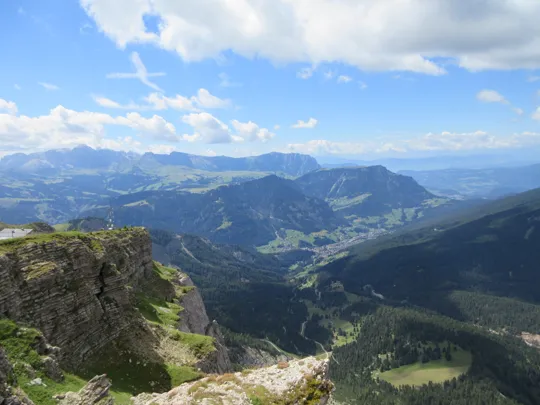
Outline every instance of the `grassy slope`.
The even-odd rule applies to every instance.
[[[377,377],[386,381],[396,387],[404,385],[421,386],[430,382],[435,383],[439,383],[456,378],[467,372],[472,363],[472,356],[470,352],[458,348],[458,351],[452,351],[452,360],[448,361],[444,359],[430,361],[426,363],[417,363],[403,366],[381,373],[374,373],[373,378]]]

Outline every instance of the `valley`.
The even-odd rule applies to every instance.
[[[6,319],[0,345],[8,348],[8,361],[30,362],[34,372],[13,368],[20,388],[40,377],[44,383],[23,390],[37,404],[54,405],[51,396],[72,390],[73,395],[95,376],[106,373],[111,379],[110,394],[118,405],[165,403],[177,394],[205,397],[217,394],[228,381],[252,403],[279,404],[270,386],[256,388],[247,376],[259,372],[267,378],[278,370],[302,369],[304,361],[317,361],[322,373],[313,387],[310,378],[298,380],[298,395],[305,388],[324,391],[336,404],[417,404],[434,397],[446,404],[485,400],[491,403],[532,405],[540,401],[540,353],[531,342],[540,332],[540,297],[537,291],[539,189],[492,201],[444,198],[427,190],[410,177],[394,173],[381,166],[322,169],[306,157],[273,154],[270,162],[205,160],[182,155],[142,156],[74,150],[79,164],[82,152],[109,155],[100,176],[118,175],[117,168],[154,167],[165,164],[185,171],[200,170],[205,180],[219,177],[224,184],[200,182],[193,189],[176,180],[155,188],[151,183],[133,188],[110,188],[111,182],[82,182],[70,183],[63,175],[77,170],[65,151],[62,163],[49,168],[54,172],[24,173],[34,180],[19,185],[29,199],[15,197],[13,183],[1,198],[0,228],[33,230],[29,236],[0,241],[0,270],[10,273],[0,285],[0,311]],[[47,301],[41,310],[26,298],[30,287],[46,290],[45,297],[77,297],[74,302],[87,304],[77,310],[105,317],[106,323],[89,317],[88,346],[77,343],[83,336],[73,333],[71,318],[48,317],[44,310],[65,311],[58,301]],[[39,359],[50,352],[13,354],[13,340],[27,325],[62,352],[53,356],[64,376],[55,380]],[[82,256],[88,281],[76,279]]]

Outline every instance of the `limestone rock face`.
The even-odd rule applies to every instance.
[[[181,277],[180,284],[186,287],[192,287],[192,289],[183,296],[181,304],[184,308],[180,315],[179,329],[184,332],[201,334],[213,337],[215,340],[216,351],[199,363],[198,367],[206,373],[224,373],[232,371],[232,367],[227,348],[225,345],[224,339],[217,322],[209,320],[203,300],[200,293],[193,283],[189,276]]]
[[[62,365],[69,368],[75,368],[91,355],[118,336],[141,317],[134,316],[131,287],[136,287],[152,275],[152,259],[151,244],[148,232],[143,229],[130,229],[71,237],[56,235],[47,239],[16,244],[8,250],[0,251],[0,315],[39,329],[53,346],[49,348],[51,360],[47,366],[52,377],[60,378],[52,362],[56,356]],[[62,347],[61,351],[55,350],[54,346]]]
[[[312,357],[304,359],[247,372],[207,377],[196,382],[183,384],[167,393],[163,394],[141,394],[133,399],[135,405],[183,405],[213,403],[212,399],[219,398],[222,405],[250,405],[256,400],[260,403],[272,403],[278,399],[287,403],[304,404],[326,404],[333,389],[333,385],[328,379],[328,360],[321,360]]]
[[[95,377],[87,383],[88,384],[77,393],[70,392],[56,397],[59,401],[59,405],[114,405],[114,399],[109,396],[109,390],[111,386],[111,382],[105,375]]]

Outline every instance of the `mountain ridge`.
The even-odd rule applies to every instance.
[[[51,150],[42,152],[27,154],[19,153],[5,156],[0,159],[0,170],[27,173],[53,173],[60,170],[75,169],[92,169],[104,171],[134,169],[140,166],[182,166],[186,168],[217,172],[224,171],[280,172],[293,176],[301,175],[313,170],[318,170],[320,166],[312,156],[295,153],[283,153],[275,152],[249,157],[205,156],[191,154],[180,152],[173,152],[169,154],[157,154],[150,152],[142,154],[104,149],[95,149],[85,145],[81,145],[72,149]]]

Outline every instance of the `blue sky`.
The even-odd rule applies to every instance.
[[[540,146],[540,4],[531,1],[471,2],[462,7],[449,0],[435,2],[384,0],[321,0],[311,3],[306,0],[250,0],[193,2],[185,0],[50,0],[46,1],[13,0],[0,2],[0,46],[3,64],[0,79],[0,154],[35,151],[81,144],[127,150],[165,152],[175,150],[201,154],[249,155],[275,151],[292,151],[346,157],[414,156],[459,153],[479,153]]]

